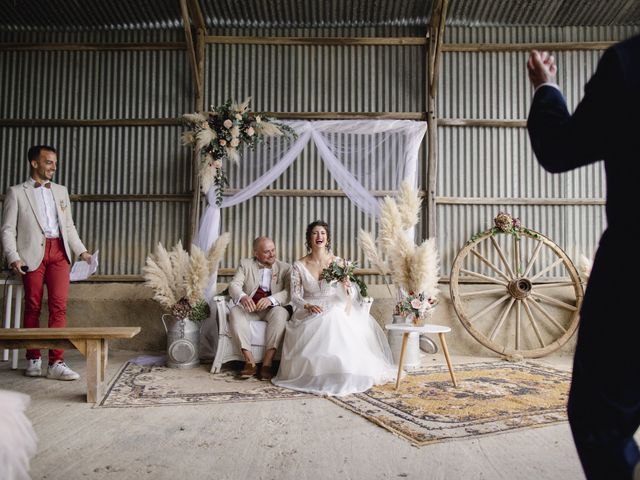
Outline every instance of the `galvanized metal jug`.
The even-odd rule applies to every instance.
[[[169,314],[162,314],[162,321],[166,331],[167,337],[167,367],[187,369],[199,365],[199,347],[200,325],[186,318],[180,319]],[[165,317],[168,319],[168,326]]]

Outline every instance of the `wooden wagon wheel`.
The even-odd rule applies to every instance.
[[[568,341],[577,328],[583,296],[583,288],[579,274],[572,261],[559,246],[540,233],[521,228],[518,233],[504,233],[496,227],[473,237],[458,253],[453,263],[450,279],[450,293],[455,310],[462,323],[472,336],[489,349],[504,355],[519,354],[526,358],[537,358],[555,351]]]

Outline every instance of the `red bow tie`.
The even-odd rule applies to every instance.
[[[38,188],[43,186],[46,188],[50,189],[51,188],[51,184],[52,183],[48,182],[44,184],[41,183],[36,181],[34,185],[34,188]]]

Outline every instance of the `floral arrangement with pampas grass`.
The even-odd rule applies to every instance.
[[[379,236],[376,241],[370,232],[360,230],[358,240],[359,245],[372,265],[385,279],[386,286],[391,290],[386,278],[390,276],[397,289],[397,301],[395,313],[406,315],[414,314],[414,321],[419,322],[435,304],[439,290],[438,286],[440,261],[434,238],[424,240],[418,246],[409,235],[418,223],[421,203],[418,192],[406,181],[401,185],[397,198],[385,197],[381,207]]]
[[[225,187],[229,185],[222,160],[228,159],[234,162],[239,162],[242,152],[241,147],[246,146],[252,149],[265,137],[285,135],[296,139],[296,133],[287,125],[274,122],[264,115],[254,113],[248,110],[250,97],[239,104],[228,99],[223,105],[216,107],[211,106],[211,111],[205,112],[184,114],[182,118],[186,124],[191,125],[191,130],[182,133],[182,145],[192,145],[201,155],[201,161],[199,173],[201,188],[205,194],[214,185],[216,189],[216,204],[220,206]]]
[[[230,241],[230,233],[223,233],[206,253],[195,245],[191,245],[191,253],[187,252],[180,241],[169,251],[159,242],[154,252],[147,256],[143,273],[145,284],[154,290],[153,298],[166,310],[179,319],[188,318],[193,321],[200,322],[209,316],[209,307],[205,298],[205,292],[211,275],[218,270],[219,264]]]

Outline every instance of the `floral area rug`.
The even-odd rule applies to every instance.
[[[153,365],[143,365],[127,362],[117,375],[98,407],[140,407],[166,405],[201,404],[243,402],[305,398],[311,395],[277,387],[270,383],[253,378],[241,381],[235,377],[235,371],[226,369],[216,374],[209,373],[210,365],[202,365],[189,369],[179,369]]]
[[[329,397],[332,401],[405,438],[418,446],[438,442],[506,432],[522,428],[543,426],[567,420],[566,409],[570,380],[570,373],[531,363],[510,363],[503,361],[454,365],[458,387],[454,388],[446,366],[431,367],[408,375],[401,380],[399,390],[395,391],[395,383],[375,387],[364,393],[340,397]]]

